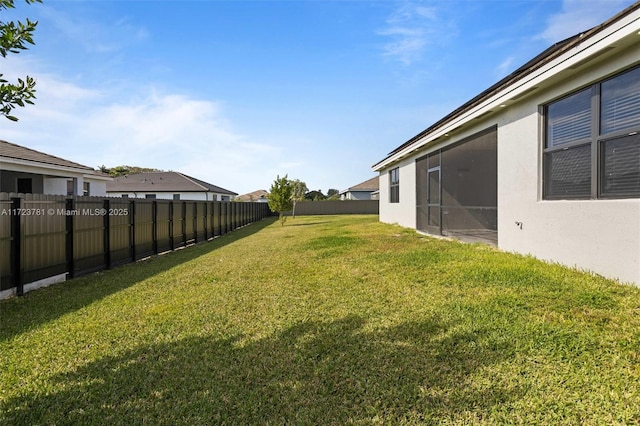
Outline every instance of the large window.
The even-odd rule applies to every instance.
[[[389,173],[389,179],[390,187],[389,185],[390,193],[390,203],[399,203],[399,168],[393,168]]]
[[[640,66],[591,86],[545,106],[544,197],[550,199],[610,198],[640,197],[640,102]]]

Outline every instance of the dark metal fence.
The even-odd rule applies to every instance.
[[[354,214],[379,214],[379,200],[356,200],[332,201],[308,201],[296,203],[295,216],[312,215],[331,215]],[[288,216],[292,216],[292,210],[285,213]]]
[[[221,236],[238,228],[263,219],[271,215],[267,203],[253,203],[157,200],[90,197],[72,197],[31,194],[0,193],[0,294],[9,289],[22,296],[25,284],[67,273],[69,278],[114,267],[150,256]]]

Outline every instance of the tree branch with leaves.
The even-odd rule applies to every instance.
[[[0,114],[4,115],[8,120],[17,121],[19,119],[11,114],[12,110],[17,107],[24,107],[28,104],[32,105],[35,98],[35,87],[36,83],[34,79],[28,76],[24,79],[18,78],[17,83],[10,83],[3,78],[3,74],[0,73]],[[11,53],[16,54],[28,49],[28,45],[34,45],[33,35],[37,25],[37,21],[32,21],[26,18],[26,22],[5,22],[0,20],[0,55],[4,58]],[[0,11],[15,8],[14,0],[0,0]],[[25,0],[27,4],[37,3],[41,3],[41,0]]]

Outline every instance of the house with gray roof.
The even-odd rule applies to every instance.
[[[342,200],[367,200],[376,199],[379,189],[379,176],[376,176],[365,181],[339,192],[340,198]]]
[[[128,174],[114,178],[107,186],[107,195],[115,197],[181,200],[204,201],[229,201],[238,194],[231,191],[179,172],[167,171],[169,172],[148,172],[132,174]]]
[[[106,196],[106,184],[112,179],[109,175],[100,172],[90,167],[65,159],[0,139],[0,192],[26,193],[56,195],[65,195]]]
[[[498,249],[529,255],[640,285],[640,2],[636,2],[601,24],[553,45],[505,77],[391,151],[372,167],[380,176],[379,220],[415,229],[423,233],[497,245]]]

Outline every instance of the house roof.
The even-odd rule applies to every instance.
[[[364,191],[362,192],[368,191],[372,192],[378,190],[379,190],[379,175],[360,183],[340,192],[340,194],[347,193],[345,192]]]
[[[81,164],[48,154],[19,145],[2,140],[0,140],[0,156],[9,159],[20,160],[44,164],[56,166],[68,167],[76,169],[81,169],[90,173],[101,175],[102,173],[96,171],[92,168]]]
[[[460,117],[489,99],[493,96],[513,86],[521,80],[537,71],[555,59],[577,47],[604,30],[626,17],[640,8],[640,1],[635,3],[601,24],[583,32],[556,43],[551,46],[504,78],[462,105],[426,129],[416,135],[390,152],[384,159],[373,165],[374,170],[380,169],[379,167],[402,151]]]
[[[213,192],[218,194],[231,195],[237,195],[236,193],[206,182],[189,176],[182,173],[169,171],[171,172],[148,172],[124,175],[116,177],[113,181],[107,183],[107,192],[117,192],[121,193],[130,192]]]
[[[262,190],[257,190],[246,194],[240,195],[236,197],[236,200],[243,201],[253,201],[259,199],[266,198],[268,194],[269,193],[265,190],[260,189]]]

